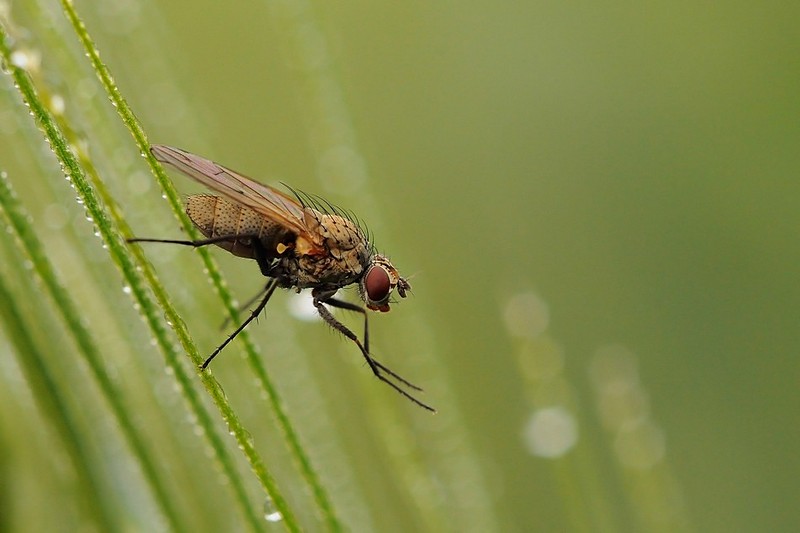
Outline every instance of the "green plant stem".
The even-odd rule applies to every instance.
[[[73,184],[87,212],[94,222],[114,261],[120,269],[159,345],[167,358],[167,363],[173,371],[178,382],[224,470],[231,473],[235,470],[221,438],[191,385],[191,380],[180,364],[158,310],[145,289],[145,279],[149,282],[161,305],[164,313],[176,332],[183,346],[195,361],[200,357],[181,319],[166,298],[166,294],[154,278],[140,250],[132,254],[104,208],[58,126],[38,97],[32,83],[24,71],[12,64],[6,38],[5,29],[0,26],[0,52],[22,96]],[[282,516],[285,527],[293,532],[299,530],[298,524],[250,441],[248,432],[244,429],[210,373],[200,373],[204,385],[216,403],[229,428],[241,445],[257,476]],[[240,503],[247,505],[241,494]],[[144,271],[145,277],[139,274],[139,268]]]
[[[101,475],[98,473],[99,467],[91,458],[92,454],[86,447],[87,440],[76,432],[78,425],[68,406],[67,401],[49,372],[44,357],[37,347],[32,335],[19,310],[5,280],[0,274],[0,314],[6,327],[6,334],[15,346],[18,359],[38,405],[56,430],[78,476],[83,482],[90,496],[85,502],[99,529],[105,531],[119,530],[119,524],[115,518],[117,514],[104,489]]]
[[[57,278],[54,268],[48,259],[41,242],[28,222],[29,218],[13,193],[7,178],[0,176],[0,205],[5,213],[17,237],[23,256],[30,258],[33,266],[56,305],[63,319],[67,325],[102,392],[109,404],[125,437],[138,460],[147,480],[155,494],[155,498],[173,529],[177,531],[184,531],[188,528],[181,521],[152,458],[129,414],[120,392],[113,384],[102,363],[102,359],[93,337],[81,320],[81,314],[74,302]]]
[[[107,67],[100,59],[95,45],[73,6],[68,0],[62,0],[62,6],[105,89],[140,150],[145,156],[171,208],[189,236],[198,237],[195,228],[184,212],[180,198],[161,166],[149,151],[149,143],[141,126],[117,87]],[[330,499],[319,478],[287,414],[277,390],[268,375],[247,332],[243,330],[238,337],[245,347],[249,363],[266,394],[291,453],[311,490],[320,513],[330,529],[334,531],[342,530]],[[238,310],[218,268],[207,251],[200,247],[199,252],[213,284],[234,323],[239,325]],[[251,460],[251,465],[278,509],[279,499],[268,488],[268,475],[263,467],[256,468],[256,464]],[[239,441],[246,454],[255,453],[249,440]],[[189,351],[195,364],[201,364],[202,358],[195,352]],[[209,373],[201,373],[205,380]],[[156,298],[162,300],[157,291]]]

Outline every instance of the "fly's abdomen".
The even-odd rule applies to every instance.
[[[244,237],[248,235],[257,237],[261,242],[269,258],[276,257],[284,252],[287,246],[279,246],[291,241],[291,233],[274,221],[241,204],[234,203],[220,197],[212,195],[201,194],[188,196],[186,203],[186,211],[189,217],[202,234],[208,238],[239,235],[243,237],[228,241],[221,241],[215,244],[239,257],[255,258],[251,237]]]
[[[262,218],[252,210],[240,204],[236,204],[219,197],[211,195],[192,195],[187,198],[186,211],[188,216],[203,235],[209,238],[238,235],[259,235]],[[229,241],[221,241],[215,244],[237,256],[248,258],[254,257],[254,251],[251,243],[252,239],[243,238]]]

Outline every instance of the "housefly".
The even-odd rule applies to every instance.
[[[264,276],[268,278],[261,300],[244,321],[201,365],[202,370],[264,309],[276,288],[300,290],[310,288],[314,307],[328,325],[355,343],[376,377],[416,404],[430,411],[434,409],[416,398],[405,389],[422,390],[373,358],[369,350],[368,317],[366,308],[335,297],[339,289],[355,284],[367,310],[388,312],[393,291],[404,299],[412,288],[386,257],[377,253],[356,217],[320,198],[290,189],[293,196],[257,182],[223,166],[180,149],[162,145],[153,145],[150,150],[155,158],[215,191],[220,195],[201,194],[188,196],[186,203],[187,215],[205,238],[201,240],[176,240],[133,238],[128,242],[162,242],[196,247],[215,245],[237,256],[255,260]],[[330,307],[361,313],[364,317],[363,341],[332,314]]]

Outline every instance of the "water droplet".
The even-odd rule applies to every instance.
[[[288,312],[294,317],[299,320],[311,322],[312,321],[322,320],[313,304],[313,300],[309,291],[303,291],[305,292],[291,294],[287,301]]]
[[[38,70],[41,64],[41,56],[38,52],[29,50],[16,50],[10,54],[10,63],[20,69],[33,71]]]
[[[56,115],[63,115],[65,109],[66,103],[64,99],[61,95],[55,94],[50,97],[50,104],[52,112]]]
[[[129,295],[132,293],[132,289],[130,286],[126,285],[122,289],[124,293]]]
[[[264,517],[266,521],[271,522],[278,522],[282,520],[282,514],[276,510],[273,502],[271,498],[266,498],[264,502]]]
[[[532,414],[523,431],[523,437],[527,448],[531,454],[546,458],[557,458],[563,456],[576,444],[578,437],[578,427],[574,416],[568,409],[562,406],[554,406],[537,410]]]

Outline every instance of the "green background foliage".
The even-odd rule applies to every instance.
[[[797,271],[800,186],[800,40],[796,29],[800,8],[786,3],[574,4],[532,2],[398,3],[273,1],[257,2],[77,2],[76,8],[121,93],[150,141],[186,148],[267,183],[284,182],[356,212],[375,234],[375,243],[413,283],[413,295],[371,321],[372,349],[381,361],[426,389],[424,399],[441,411],[433,417],[374,380],[354,346],[319,323],[295,317],[296,296],[282,291],[248,332],[256,353],[238,341],[227,348],[201,380],[191,357],[202,357],[222,341],[229,302],[208,282],[218,264],[231,293],[242,302],[264,285],[256,264],[210,249],[212,260],[180,247],[117,248],[121,235],[178,238],[185,234],[149,164],[109,97],[61,4],[50,0],[0,3],[7,50],[0,102],[0,168],[18,199],[3,187],[0,250],[0,530],[73,530],[78,527],[207,531],[283,529],[378,531],[797,531],[800,350]],[[15,85],[15,74],[26,77],[77,157],[71,187]],[[79,185],[81,173],[112,214],[106,227]],[[189,180],[170,174],[181,196],[201,189]],[[54,271],[42,270],[31,247],[38,240]],[[150,261],[168,301],[161,299],[143,257]],[[356,329],[361,322],[338,314]]]

